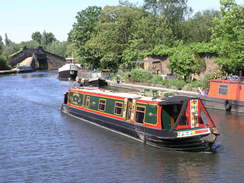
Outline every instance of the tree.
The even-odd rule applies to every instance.
[[[4,45],[1,35],[0,36],[0,53],[1,55],[2,51]]]
[[[32,36],[32,40],[36,41],[39,45],[41,45],[42,39],[42,34],[38,31],[33,33],[32,34],[31,38]]]
[[[179,45],[179,46],[175,48],[173,53],[171,57],[170,55],[170,63],[169,65],[172,71],[172,72],[176,74],[178,78],[183,78],[185,81],[188,80],[190,75],[193,74],[199,73],[204,66],[205,66],[203,60],[201,59],[196,55],[194,53],[191,49],[191,48],[185,46]]]
[[[5,43],[6,47],[7,46],[13,43],[12,42],[10,39],[9,39],[7,34],[5,32],[5,41],[4,39]]]
[[[194,16],[185,21],[182,25],[182,37],[184,41],[184,43],[201,42],[209,42],[211,41],[212,29],[214,25],[214,18],[216,18],[219,14],[219,12],[218,11],[210,10],[206,10],[204,11],[195,13]]]
[[[109,7],[105,7],[101,13],[99,21],[96,27],[96,32],[92,34],[91,38],[85,45],[86,48],[96,54],[97,62],[101,67],[105,68],[109,67],[116,70],[121,63],[122,65],[122,58],[123,52],[128,46],[130,41],[135,37],[135,33],[137,29],[136,23],[146,14],[141,10],[143,9],[120,6],[113,6]]]
[[[66,52],[67,42],[53,41],[51,44],[47,45],[46,50],[54,54],[64,57],[66,57]]]
[[[53,42],[57,40],[54,35],[53,33],[44,31],[42,35],[42,45],[45,47]]]
[[[215,19],[214,23],[212,39],[213,43],[217,45],[220,58],[216,60],[217,62],[222,68],[225,72],[235,74],[238,67],[243,66],[244,62],[244,10],[244,6],[237,5],[234,0],[221,0],[221,9],[220,16]]]
[[[99,19],[100,14],[101,12],[101,8],[96,6],[91,6],[77,13],[76,20],[71,31],[69,33],[68,41],[71,42],[73,48],[74,46],[75,51],[78,55],[83,61],[88,62],[92,56],[90,52],[85,47],[86,42],[90,39],[92,34],[95,30],[96,25]]]
[[[5,70],[10,68],[8,67],[6,59],[2,56],[0,56],[0,70]]]
[[[189,9],[187,5],[188,0],[144,0],[144,8],[149,11],[153,12],[156,15],[164,16],[167,27],[169,27],[173,30],[174,36],[176,36],[177,39],[181,40],[182,36],[181,28],[181,24],[184,20],[185,16],[191,12],[192,11],[190,7]]]

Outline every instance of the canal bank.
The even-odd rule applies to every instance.
[[[185,183],[211,182],[212,183],[227,182],[243,183],[244,159],[243,155],[244,151],[244,114],[226,114],[222,111],[210,110],[209,111],[221,134],[219,143],[223,146],[219,152],[214,154],[198,153],[189,153],[169,152],[159,149],[147,146],[122,136],[118,135],[61,113],[59,109],[63,101],[63,93],[72,86],[74,82],[66,81],[59,81],[57,78],[57,73],[43,72],[34,72],[0,77],[0,109],[0,127],[1,131],[0,136],[0,182],[33,182],[37,183],[48,182],[58,183],[77,182],[104,182],[108,183],[119,182],[145,183],[152,182]]]
[[[135,83],[124,83],[122,82],[118,83],[114,81],[109,81],[111,80],[107,81],[110,87],[113,88],[113,87],[118,88],[125,89],[138,92],[143,92],[144,89],[151,91],[149,90],[154,91],[152,90],[159,91],[165,93],[169,93],[177,95],[181,95],[194,97],[199,96],[199,93],[195,92],[179,90],[177,90],[165,88],[153,86],[144,85]]]
[[[0,70],[0,75],[4,75],[17,73],[17,70],[16,69],[12,69],[10,70]]]

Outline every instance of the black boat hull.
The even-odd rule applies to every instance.
[[[203,103],[206,107],[206,108],[210,109],[214,109],[223,110],[230,112],[239,112],[243,113],[244,111],[244,102],[242,101],[234,100],[230,100],[218,98],[210,97],[206,96],[202,96],[199,98],[201,98]]]
[[[169,150],[179,151],[202,152],[202,151],[209,152],[215,151],[212,147],[217,137],[211,134],[181,138],[177,138],[177,131],[162,130],[158,130],[145,127],[141,125],[136,125],[131,123],[116,119],[100,115],[90,112],[75,108],[65,104],[62,104],[62,111],[66,113],[70,114],[76,117],[87,120],[90,123],[101,126],[127,136],[128,136],[141,142],[155,147],[162,148]]]
[[[77,71],[75,70],[66,70],[64,71],[60,71],[59,74],[59,79],[62,80],[75,80],[77,75]]]
[[[106,81],[103,79],[97,78],[99,79],[89,80],[91,81],[87,80],[89,81],[85,81],[81,84],[84,86],[90,86],[99,87],[103,87],[108,85]]]

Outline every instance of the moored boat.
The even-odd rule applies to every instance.
[[[219,109],[227,111],[244,112],[244,81],[243,81],[238,77],[235,79],[220,79],[210,80],[209,86],[209,90],[207,94],[202,96],[201,97],[206,107],[209,108]]]
[[[116,93],[109,91],[92,88],[83,88],[79,87],[70,89],[65,95],[62,110],[64,112],[82,119],[85,119],[91,123],[98,125],[133,138],[149,145],[161,148],[165,148],[178,151],[191,151],[195,152],[206,151],[210,152],[215,150],[215,144],[218,134],[216,127],[200,99],[181,96],[159,98],[142,96],[138,94],[124,93]]]
[[[88,86],[103,87],[108,85],[106,81],[102,76],[102,72],[98,72],[85,70],[79,70],[78,74],[78,78],[79,78],[81,82],[81,86]]]
[[[79,64],[69,63],[68,63],[64,65],[58,69],[58,75],[59,79],[64,80],[75,80],[78,72],[79,70],[80,69],[81,69]]]

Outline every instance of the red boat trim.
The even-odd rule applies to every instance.
[[[138,99],[139,100],[136,100],[137,103],[148,104],[156,104],[156,105],[160,102],[156,101],[150,101]]]
[[[200,134],[209,132],[209,130],[207,129],[202,129],[200,130],[195,130],[195,134]]]
[[[107,98],[117,99],[122,100],[126,98],[124,97],[122,97],[109,95],[96,93],[83,91],[76,90],[72,89],[74,90],[70,90],[70,92],[75,92],[83,94],[95,96],[99,96]]]

